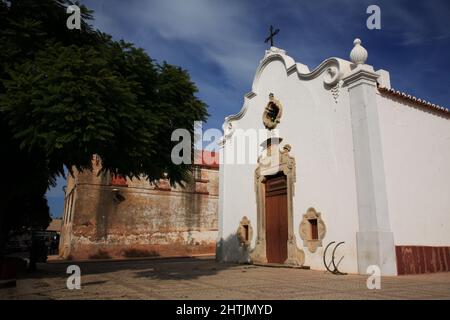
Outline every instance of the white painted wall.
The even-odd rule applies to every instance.
[[[250,128],[263,129],[262,114],[268,100],[269,93],[273,93],[284,107],[283,114],[279,127],[279,136],[284,138],[282,145],[289,144],[293,147],[290,153],[296,158],[296,175],[294,205],[294,230],[298,247],[305,251],[305,264],[316,270],[324,270],[322,259],[324,246],[331,241],[346,241],[337,252],[338,257],[345,255],[339,269],[351,273],[357,273],[356,236],[358,226],[352,132],[347,88],[342,88],[337,104],[334,100],[331,92],[324,84],[322,72],[307,80],[300,79],[296,71],[287,76],[285,63],[282,58],[270,61],[256,78],[253,88],[254,96],[248,100],[247,113],[239,120],[231,121],[234,128],[248,129]],[[220,210],[219,215],[221,230],[221,238],[225,240],[218,255],[219,259],[227,261],[245,261],[248,256],[238,245],[235,236],[240,221],[244,215],[249,218],[254,229],[253,246],[256,236],[256,199],[254,187],[254,172],[256,165],[235,165],[225,164],[221,167]],[[299,226],[303,215],[310,206],[320,212],[327,227],[327,232],[322,246],[314,253],[309,252],[299,235]],[[222,150],[222,155],[226,155],[232,145],[229,139]]]
[[[450,246],[450,118],[446,118],[421,108],[416,107],[402,100],[384,95],[377,95],[386,179],[391,226],[394,236],[395,245],[413,245]]]
[[[366,263],[385,263],[385,273],[391,275],[396,274],[393,245],[450,246],[450,118],[407,104],[402,100],[377,93],[376,82],[390,88],[388,72],[382,70],[375,73],[370,65],[351,66],[350,62],[333,58],[326,60],[310,73],[307,66],[297,63],[280,49],[272,48],[265,56],[257,70],[251,93],[246,96],[243,107],[237,115],[229,117],[224,123],[225,137],[221,155],[223,161],[234,146],[233,138],[239,135],[237,129],[259,129],[265,131],[261,116],[272,92],[284,107],[277,137],[283,137],[282,145],[291,144],[291,154],[296,160],[295,196],[293,200],[294,224],[297,246],[305,252],[305,265],[317,270],[324,270],[322,259],[324,247],[331,241],[345,241],[345,245],[338,250],[337,256],[345,255],[339,270],[350,273],[365,273]],[[255,246],[257,224],[256,199],[254,187],[254,173],[257,163],[242,165],[222,162],[220,172],[219,241],[217,255],[219,260],[244,262],[249,260],[249,252],[239,246],[236,231],[243,216],[250,218],[254,231],[251,249]],[[310,206],[322,213],[327,230],[323,245],[314,253],[309,252],[299,235],[299,226],[303,215]],[[333,79],[342,79],[337,104],[327,83],[334,85]],[[248,149],[256,157],[262,151],[256,147]],[[357,233],[361,239],[357,250]]]

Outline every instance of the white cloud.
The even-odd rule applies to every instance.
[[[199,55],[203,55],[205,59],[218,65],[231,82],[241,84],[248,83],[249,75],[256,69],[255,62],[262,57],[264,46],[259,36],[254,34],[255,26],[255,19],[249,18],[248,8],[244,2],[228,1],[214,1],[192,0],[188,1],[174,0],[150,1],[135,3],[129,12],[135,23],[141,24],[144,29],[157,34],[166,41],[180,41],[191,44],[197,48]]]

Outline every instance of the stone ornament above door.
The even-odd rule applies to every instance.
[[[246,247],[250,246],[253,235],[253,229],[250,223],[250,221],[245,215],[240,222],[237,232],[237,236],[240,244],[241,246]]]
[[[311,207],[307,211],[303,216],[300,226],[299,230],[300,236],[303,241],[303,246],[308,247],[309,251],[313,253],[316,252],[317,248],[322,246],[322,240],[324,239],[326,232],[326,226],[323,220],[322,221],[321,213],[316,211],[315,209]]]
[[[263,123],[266,129],[271,130],[275,128],[277,128],[276,127],[280,121],[282,114],[283,108],[281,104],[278,100],[274,98],[274,94],[270,92],[269,97],[269,101],[264,110],[263,115]]]

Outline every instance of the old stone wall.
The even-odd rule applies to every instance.
[[[74,177],[69,177],[66,192],[66,204],[60,249],[61,254],[64,258],[81,259],[135,257],[144,256],[183,256],[197,254],[214,254],[217,235],[218,189],[218,168],[199,166],[194,180],[184,188],[170,186],[167,180],[161,180],[156,186],[143,179],[113,179],[105,174],[97,175],[99,168],[94,167],[93,172],[76,172]]]

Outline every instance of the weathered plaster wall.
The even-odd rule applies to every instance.
[[[144,180],[127,180],[127,186],[109,186],[110,178],[104,175],[98,176],[94,173],[86,172],[76,173],[75,178],[69,178],[68,186],[75,183],[76,199],[71,220],[64,224],[63,238],[61,242],[62,254],[73,259],[108,258],[146,256],[181,256],[195,254],[214,253],[217,234],[218,170],[202,168],[201,179],[184,188],[179,187],[171,188],[166,181],[161,180],[158,189]],[[114,200],[115,194],[112,189],[117,189],[119,194],[123,197],[122,201]]]

